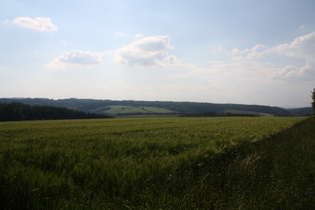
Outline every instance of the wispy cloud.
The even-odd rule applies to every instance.
[[[282,80],[297,80],[301,78],[305,74],[305,70],[304,72],[303,68],[300,68],[294,65],[287,65],[289,66],[285,66],[284,69],[277,71],[271,74],[269,78],[271,79]]]
[[[236,48],[232,49],[231,53],[233,57],[237,56],[236,57],[238,56],[248,58],[246,59],[260,58],[262,55],[263,50],[266,49],[266,46],[261,44],[258,44],[252,47],[253,48],[248,48],[244,50],[240,50]]]
[[[118,63],[132,67],[159,67],[169,65],[174,65],[180,62],[180,61],[176,56],[168,54],[168,51],[175,48],[169,44],[170,40],[170,36],[166,35],[164,36],[154,36],[144,37],[128,45],[123,47],[116,50],[115,55],[115,59]]]
[[[315,59],[315,53],[314,55],[315,49],[315,31],[311,33],[303,36],[298,37],[292,41],[293,42],[283,44],[273,47],[269,49],[262,53],[272,53],[285,55],[291,57],[299,58],[303,58],[310,61]]]
[[[315,76],[315,32],[295,38],[290,42],[272,46],[268,46],[257,44],[246,49],[239,49],[235,48],[229,51],[219,47],[214,51],[223,53],[227,56],[224,60],[211,62],[208,67],[190,69],[190,70],[179,72],[170,76],[169,79],[173,79],[187,86],[187,94],[191,89],[199,91],[189,95],[202,97],[202,93],[205,99],[210,100],[229,102],[223,95],[229,95],[231,102],[262,104],[261,100],[266,104],[276,104],[280,101],[288,103],[293,99],[289,97],[292,92],[299,93],[294,96],[297,100],[307,100],[303,94],[304,89],[314,86]],[[256,96],[259,92],[259,97]]]
[[[308,34],[298,37],[289,43],[282,44],[272,47],[267,47],[259,44],[251,48],[243,50],[234,49],[231,51],[231,55],[237,58],[250,59],[258,59],[273,55],[279,55],[293,58],[302,59],[306,62],[304,66],[298,66],[288,63],[284,66],[282,70],[272,73],[270,76],[271,79],[280,79],[287,80],[287,79],[299,81],[304,80],[315,79],[315,32],[313,32]]]
[[[80,67],[88,67],[99,64],[101,63],[102,55],[101,53],[97,52],[84,51],[78,50],[73,50],[75,51],[68,52],[56,58],[50,63],[49,62],[48,67],[55,68],[59,68],[59,69]]]
[[[301,25],[299,28],[299,30],[305,29],[307,27],[305,25]]]
[[[9,69],[7,67],[1,66],[0,67],[0,71],[7,71]]]
[[[127,37],[128,35],[126,33],[119,31],[115,31],[115,35],[118,37]]]
[[[305,60],[305,65],[301,67],[293,65],[284,66],[286,67],[282,71],[273,73],[270,78],[277,79],[287,79],[306,80],[315,79],[315,53],[314,55],[315,49],[315,32],[302,36],[298,37],[291,42],[279,45],[269,49],[262,53],[267,54],[278,54],[294,58],[299,58]]]
[[[138,33],[138,35],[137,33],[134,37],[137,39],[139,39],[143,37],[143,35]]]
[[[59,28],[55,25],[52,23],[50,18],[40,17],[35,18],[33,19],[29,17],[16,17],[12,22],[17,25],[24,27],[33,29],[41,31],[57,31]]]

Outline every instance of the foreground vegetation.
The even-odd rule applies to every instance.
[[[83,209],[128,209],[132,208],[149,209],[209,209],[213,208],[218,209],[314,209],[315,197],[315,151],[315,120],[302,118],[156,118],[152,119],[112,119],[45,121],[15,122],[2,122],[0,128],[0,202],[3,208],[54,209],[78,208]]]

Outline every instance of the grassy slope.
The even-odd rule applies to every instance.
[[[272,114],[264,113],[256,112],[252,111],[248,111],[238,110],[232,109],[230,110],[225,110],[224,113],[240,114],[244,114],[255,115],[265,117],[270,117],[274,116]]]
[[[144,109],[145,110],[149,112],[156,113],[178,113],[178,112],[162,108],[154,107],[143,107]]]
[[[313,108],[311,107],[306,107],[302,108],[288,109],[286,110],[290,111],[294,116],[312,116],[313,110]]]
[[[45,105],[63,107],[84,111],[99,113],[102,113],[107,110],[106,106],[116,106],[114,105],[137,107],[156,107],[176,111],[180,113],[194,114],[201,113],[205,113],[214,112],[220,114],[225,110],[229,110],[233,109],[235,110],[250,111],[262,113],[268,113],[272,115],[279,116],[295,116],[284,108],[255,105],[229,104],[198,103],[192,102],[174,102],[152,101],[118,101],[104,100],[82,99],[62,99],[58,100],[44,99],[33,99],[29,98],[21,99],[8,99],[0,98],[0,102],[6,103],[15,101],[32,105]]]
[[[51,133],[51,122],[28,122],[34,126],[40,126],[40,133],[32,133],[37,129],[21,123],[2,124],[0,179],[0,194],[1,204],[8,207],[18,207],[22,205],[26,208],[39,209],[48,207],[63,208],[112,209],[136,208],[149,209],[194,209],[198,208],[233,209],[280,209],[314,209],[315,143],[315,121],[310,119],[302,122],[289,129],[253,143],[245,142],[233,147],[229,147],[223,152],[224,145],[232,143],[220,140],[229,136],[229,132],[236,137],[257,128],[253,125],[242,128],[240,118],[231,118],[234,129],[224,127],[229,119],[215,118],[212,125],[209,118],[203,119],[174,119],[114,120],[95,120],[89,124],[79,121],[57,121],[53,126],[58,132]],[[207,150],[204,140],[210,137],[217,139],[211,145],[216,146],[215,153],[213,149]],[[257,120],[267,123],[268,118],[243,118],[247,120]],[[136,145],[132,138],[143,143]],[[175,138],[175,145],[168,138]],[[102,153],[104,147],[110,153]],[[251,134],[245,138],[256,138]],[[265,124],[259,124],[257,131]],[[78,142],[74,139],[81,139],[85,141]],[[216,125],[218,130],[211,130]],[[150,141],[142,141],[150,137]],[[83,145],[84,154],[80,149]],[[73,136],[69,139],[71,132]]]
[[[167,199],[168,203],[162,202],[166,206],[170,208],[175,208],[179,206],[184,209],[198,208],[205,209],[315,209],[315,119],[308,119],[300,123],[275,135],[269,137],[253,143],[246,142],[235,147],[228,149],[224,152],[211,158],[202,158],[180,169],[175,179],[180,181],[179,186],[183,186],[181,190],[177,192],[179,197],[174,196]],[[170,187],[169,191],[176,186],[176,181]]]
[[[177,112],[170,110],[162,108],[154,107],[144,107],[126,106],[118,105],[115,105],[111,106],[106,106],[107,110],[104,111],[104,113],[113,115],[122,114],[133,114],[137,113],[150,114],[160,114],[173,113],[177,113]]]

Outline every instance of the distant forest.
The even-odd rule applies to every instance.
[[[108,111],[110,106],[129,106],[138,108],[141,107],[154,107],[164,109],[175,112],[179,115],[190,116],[202,116],[235,115],[235,113],[231,113],[231,110],[237,110],[238,113],[242,115],[251,114],[255,115],[268,114],[274,116],[312,116],[312,107],[308,107],[293,109],[286,109],[278,107],[259,105],[231,104],[199,103],[201,102],[183,102],[161,101],[140,101],[124,100],[120,101],[108,100],[82,99],[71,98],[69,99],[60,99],[56,100],[44,98],[0,98],[0,103],[9,103],[16,102],[26,104],[33,106],[46,106],[61,107],[89,113],[102,114],[109,115]],[[129,115],[136,115],[140,113],[118,113],[112,116]],[[151,113],[155,115],[160,113]]]
[[[39,106],[37,105],[33,106],[25,104],[13,102],[11,103],[0,103],[0,121],[11,121],[34,120],[43,120],[66,119],[86,119],[105,118],[109,118],[109,116],[103,114],[89,113],[81,111],[78,111],[66,108],[47,106]]]

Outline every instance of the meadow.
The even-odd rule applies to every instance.
[[[147,107],[143,106],[139,107],[132,106],[114,105],[110,106],[107,106],[105,111],[102,111],[102,113],[114,115],[121,114],[136,114],[134,113],[143,114],[174,114],[178,113],[178,112],[163,108],[153,107]],[[95,110],[95,111],[102,110],[102,109],[103,108]]]
[[[149,118],[39,121],[0,122],[0,204],[5,209],[19,208],[32,209],[182,209],[198,209],[271,208],[290,207],[308,209],[314,208],[315,194],[315,174],[314,155],[315,147],[314,120],[294,117],[265,117],[257,118],[235,117],[218,117],[214,118]]]

